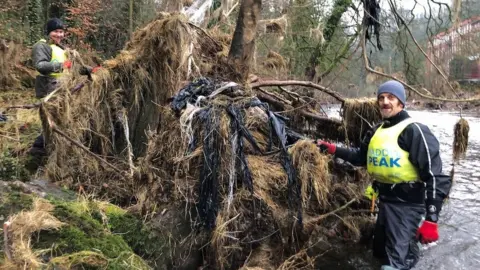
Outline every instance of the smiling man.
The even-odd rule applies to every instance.
[[[35,67],[38,73],[35,84],[36,97],[41,98],[45,96],[56,88],[58,82],[58,78],[62,75],[63,71],[71,67],[71,62],[67,60],[67,59],[62,42],[65,37],[65,25],[59,18],[52,18],[46,23],[45,30],[46,38],[38,41],[32,48],[32,59]]]
[[[443,202],[450,192],[452,182],[450,177],[442,172],[442,161],[440,155],[439,142],[427,126],[414,121],[405,110],[406,97],[405,90],[402,84],[396,81],[387,81],[378,88],[377,97],[383,121],[367,132],[359,149],[348,149],[320,140],[317,143],[321,150],[334,155],[357,166],[365,166],[374,179],[373,187],[379,195],[379,211],[374,232],[373,247],[373,254],[382,260],[382,269],[410,269],[414,267],[420,258],[420,249],[418,242],[425,244],[439,240],[437,223]]]
[[[59,18],[52,18],[45,24],[45,38],[41,39],[33,45],[32,52],[32,58],[37,74],[35,84],[35,92],[37,98],[43,98],[44,97],[56,89],[59,85],[59,78],[64,75],[64,73],[72,67],[72,62],[68,60],[63,41],[65,38],[65,25]],[[45,144],[43,135],[39,135],[36,139],[32,147],[29,151],[31,155],[39,157],[44,156],[46,153]],[[89,75],[96,71],[90,67],[82,65],[79,71],[80,75]],[[35,167],[39,164],[36,164],[32,167]]]

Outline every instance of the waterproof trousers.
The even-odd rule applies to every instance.
[[[375,257],[379,258],[384,266],[390,266],[386,269],[397,269],[401,270],[414,268],[420,257],[420,245],[416,238],[416,233],[425,215],[425,206],[422,204],[417,204],[402,202],[390,202],[380,200],[378,207],[379,211],[374,231],[373,248],[373,253]]]

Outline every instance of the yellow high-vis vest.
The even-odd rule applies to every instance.
[[[67,59],[65,51],[60,47],[55,44],[50,44],[50,46],[52,50],[52,57],[50,61],[50,62],[54,63],[56,62],[60,63],[64,63]],[[48,75],[56,78],[58,78],[64,74],[61,72],[53,72]],[[42,42],[48,42],[44,39],[39,40]]]
[[[371,139],[368,147],[367,160],[367,170],[373,177],[377,181],[383,183],[391,184],[407,182],[413,182],[419,180],[419,176],[417,168],[409,161],[409,153],[398,146],[398,138],[402,131],[410,124],[414,122],[411,118],[408,118],[391,127],[383,128],[383,124],[380,128],[379,127]]]

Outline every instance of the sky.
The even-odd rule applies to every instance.
[[[425,10],[424,10],[423,6],[424,7],[428,10],[428,3],[426,2],[430,1],[432,8],[437,10],[438,9],[438,5],[434,3],[431,2],[431,0],[416,0],[417,4],[417,5],[414,10],[415,15],[416,14],[423,14]],[[407,9],[412,9],[415,5],[415,0],[396,0],[397,4]],[[388,1],[386,0],[380,0],[380,4],[382,8],[389,10]],[[448,4],[450,7],[452,4],[452,0],[435,0],[435,2]]]

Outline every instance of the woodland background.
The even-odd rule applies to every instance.
[[[266,28],[260,29],[257,37],[255,59],[260,64],[270,51],[278,52],[285,60],[285,68],[277,77],[313,80],[327,86],[331,86],[346,97],[367,96],[372,95],[379,80],[385,79],[374,75],[369,77],[364,65],[358,40],[362,16],[362,2],[353,0],[262,0],[261,20],[278,19],[286,27],[277,31]],[[62,0],[2,0],[0,11],[0,38],[30,46],[43,36],[43,27],[48,18],[55,17],[63,19],[68,25],[68,45],[82,52],[93,52],[104,59],[115,56],[128,40],[132,32],[155,18],[157,13],[163,11],[180,11],[183,5],[191,5],[193,1],[151,0]],[[425,64],[427,60],[413,42],[405,26],[392,14],[390,4],[394,5],[399,14],[404,18],[418,43],[425,50],[434,35],[451,27],[455,19],[461,20],[480,15],[480,0],[453,1],[454,3],[431,1],[393,1],[380,2],[382,10],[380,15],[382,52],[377,49],[373,37],[371,42],[367,42],[368,57],[372,68],[398,76],[411,85],[425,87],[432,93],[444,95],[449,92],[429,83],[437,78],[425,78]],[[228,34],[233,33],[240,5],[236,1],[214,0],[208,18],[200,25],[206,28],[218,27]],[[225,19],[225,12],[219,13],[217,9],[223,2],[228,2],[231,12]],[[308,71],[314,61],[316,72],[314,76]]]

